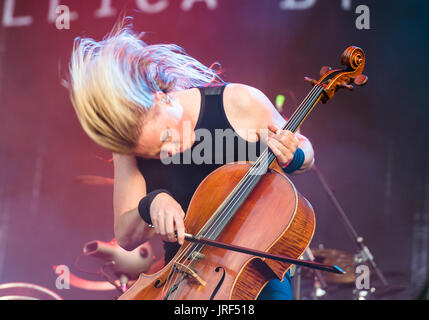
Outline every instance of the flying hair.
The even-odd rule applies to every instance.
[[[206,66],[187,54],[183,48],[174,44],[157,44],[149,45],[142,40],[144,33],[138,35],[133,32],[131,24],[125,25],[129,18],[118,23],[108,35],[98,42],[90,38],[75,38],[73,50],[69,66],[69,88],[72,103],[82,127],[91,139],[101,146],[114,152],[130,154],[137,143],[145,117],[149,112],[154,103],[154,93],[161,91],[167,94],[173,91],[179,91],[200,86],[208,86],[214,82],[223,82],[219,75],[221,71]]]

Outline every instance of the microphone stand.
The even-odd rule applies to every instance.
[[[359,236],[347,216],[345,212],[339,203],[335,196],[333,191],[326,181],[325,177],[317,167],[314,164],[312,168],[316,174],[320,181],[323,187],[329,196],[334,205],[339,216],[345,226],[348,233],[350,237],[357,247],[359,252],[357,256],[358,260],[357,262],[364,262],[368,261],[382,283],[386,287],[389,285],[387,281],[382,272],[375,262],[374,257],[365,243],[363,237]]]

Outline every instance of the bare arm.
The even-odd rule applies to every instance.
[[[184,241],[184,226],[183,219],[185,215],[179,203],[166,193],[160,193],[154,198],[150,207],[150,215],[154,228],[150,228],[148,224],[143,221],[138,211],[138,205],[141,199],[147,194],[146,189],[146,183],[144,178],[138,169],[136,160],[134,156],[126,155],[114,154],[113,158],[115,171],[114,188],[114,225],[115,235],[119,245],[127,250],[132,250],[150,238],[156,233],[160,235],[163,240],[173,242],[177,241],[182,245]],[[174,232],[176,229],[178,233],[177,238]]]
[[[144,178],[138,170],[135,157],[131,155],[124,155],[113,153],[114,171],[114,194],[113,198],[114,210],[114,230],[117,241],[120,246],[127,250],[133,250],[133,249],[153,236],[154,232],[141,218],[137,209],[139,201],[146,195],[146,183]]]

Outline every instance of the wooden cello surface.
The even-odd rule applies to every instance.
[[[294,258],[299,258],[308,246],[314,233],[315,221],[313,209],[305,198],[301,196],[288,178],[276,171],[270,170],[264,175],[243,204],[220,234],[217,240],[227,243],[273,253],[281,254]],[[244,254],[213,247],[205,247],[202,251],[204,258],[191,267],[203,281],[203,285],[189,276],[180,282],[179,287],[168,297],[180,300],[237,299],[256,299],[267,282],[275,278],[281,279],[291,265],[287,263],[254,257]],[[200,185],[192,197],[185,220],[186,232],[197,234],[250,168],[250,164],[240,163],[222,166],[210,174]],[[120,299],[138,299],[147,300],[166,299],[174,276],[171,272],[176,259],[186,248],[186,242],[172,261],[161,270],[153,275],[142,274],[137,281]]]

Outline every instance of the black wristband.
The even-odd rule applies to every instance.
[[[157,189],[147,194],[146,196],[141,199],[138,205],[138,210],[139,214],[143,221],[144,221],[148,224],[152,225],[152,222],[150,214],[150,207],[153,200],[158,194],[162,193],[166,193],[170,195],[171,195],[167,190],[163,189]]]
[[[283,170],[285,173],[290,174],[297,170],[299,170],[302,166],[305,160],[305,156],[304,152],[301,148],[297,148],[297,149],[294,155],[293,159]]]

